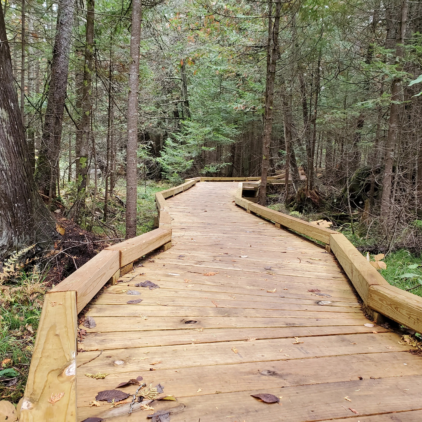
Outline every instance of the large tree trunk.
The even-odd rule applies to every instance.
[[[267,60],[267,71],[266,90],[263,137],[262,155],[261,184],[259,194],[259,203],[262,205],[266,205],[266,201],[267,179],[269,167],[269,157],[271,141],[273,120],[274,86],[276,67],[279,52],[278,49],[278,44],[281,4],[281,0],[275,0],[276,8],[274,20],[274,25],[271,24],[272,0],[269,0],[269,35],[268,40],[269,44],[267,54],[271,56]]]
[[[126,176],[127,180],[126,203],[126,238],[136,237],[137,204],[137,152],[138,130],[138,101],[139,79],[140,46],[142,9],[141,0],[133,0],[132,5],[132,24],[131,33],[130,52],[131,60],[129,72],[129,87],[127,119],[128,130],[127,151],[127,161]]]
[[[79,136],[77,140],[78,144],[77,167],[78,171],[77,178],[77,198],[74,204],[71,215],[78,221],[80,221],[85,208],[85,203],[87,183],[88,161],[88,154],[90,143],[92,107],[92,77],[94,65],[94,33],[95,11],[95,0],[87,0],[87,7],[86,35],[85,50],[85,54],[83,80],[81,91],[81,117],[78,130]]]
[[[39,187],[45,195],[51,195],[54,190],[59,158],[63,116],[66,94],[68,75],[69,56],[72,39],[72,32],[74,8],[75,0],[60,0],[59,7],[56,30],[55,42],[53,53],[49,91],[47,106],[40,149],[37,164],[36,178]]]
[[[43,247],[48,246],[53,238],[55,233],[53,219],[38,194],[34,180],[27,147],[24,136],[24,132],[17,94],[14,87],[13,75],[10,52],[6,34],[2,5],[0,3],[0,256],[29,244],[40,242]]]
[[[381,218],[384,222],[388,221],[392,204],[391,201],[392,180],[394,160],[394,154],[398,137],[399,127],[399,120],[401,107],[402,77],[395,77],[392,82],[391,91],[391,101],[389,122],[389,126],[386,144],[386,149],[385,166],[383,178],[383,188],[381,202]],[[404,55],[403,46],[405,42],[405,38],[407,22],[408,4],[407,0],[398,0],[401,4],[398,20],[400,22],[396,37],[396,56],[399,60]]]

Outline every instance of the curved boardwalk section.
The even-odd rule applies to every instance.
[[[401,344],[399,335],[379,326],[371,327],[361,310],[357,296],[333,256],[314,243],[245,212],[233,203],[237,183],[200,183],[186,192],[167,201],[172,219],[173,247],[146,259],[116,285],[108,287],[92,302],[87,315],[95,320],[95,328],[80,327],[87,332],[79,346],[77,383],[78,387],[78,421],[98,415],[109,421],[144,421],[151,413],[163,411],[154,421],[188,422],[323,421],[327,420],[371,422],[392,421],[422,421],[422,359],[409,352],[409,346]],[[99,391],[115,389],[119,384],[140,376],[148,387],[163,386],[165,394],[174,396],[178,401],[162,401],[150,403],[154,410],[138,410],[129,417],[130,396],[119,409],[106,402],[93,403]],[[250,396],[261,392],[279,397],[280,403],[267,404]],[[131,385],[118,389],[133,395],[138,386]],[[89,378],[86,374],[109,374],[103,379]],[[146,283],[147,287],[136,286],[148,280],[159,287]],[[134,410],[143,404],[136,403]]]

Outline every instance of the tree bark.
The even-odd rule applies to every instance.
[[[72,39],[72,34],[74,7],[74,0],[60,0],[57,22],[55,40],[51,70],[51,76],[47,106],[40,149],[37,163],[36,180],[40,189],[45,195],[49,195],[51,191],[51,184],[55,185],[56,174],[59,157],[64,107],[67,87],[69,56]]]
[[[77,221],[81,221],[85,208],[85,203],[87,183],[88,164],[88,153],[91,142],[92,95],[92,77],[94,66],[94,39],[95,5],[95,0],[87,0],[87,7],[86,35],[85,44],[85,53],[83,79],[81,91],[81,118],[79,128],[77,164],[78,173],[77,176],[77,198],[74,204],[71,215],[74,216]]]
[[[18,96],[14,86],[11,58],[7,38],[2,6],[0,3],[0,256],[6,255],[14,249],[18,249],[33,243],[41,243],[44,248],[50,244],[55,235],[53,219],[39,196],[34,180],[27,146],[25,140],[21,113],[19,107]]]
[[[274,24],[272,26],[271,24],[272,0],[269,0],[269,45],[267,54],[271,55],[267,60],[267,69],[266,92],[263,138],[262,155],[261,184],[259,192],[259,203],[262,205],[266,205],[266,199],[267,181],[269,166],[269,157],[271,141],[273,121],[274,86],[277,59],[279,54],[278,47],[279,28],[280,24],[281,0],[275,0],[276,8],[274,20]]]
[[[381,200],[381,212],[380,216],[384,223],[388,223],[392,204],[391,202],[392,180],[394,160],[394,154],[398,137],[399,127],[399,119],[401,107],[400,103],[402,88],[402,81],[401,77],[395,77],[392,82],[391,91],[391,99],[389,125],[386,146],[385,166],[382,184],[383,188]],[[401,4],[399,19],[400,24],[396,37],[396,56],[399,61],[403,56],[403,46],[405,42],[405,38],[407,23],[408,4],[407,0],[400,0]]]
[[[133,0],[132,5],[132,20],[130,50],[131,61],[129,71],[129,87],[127,119],[128,130],[127,151],[127,158],[126,177],[127,181],[126,202],[126,239],[136,237],[137,204],[137,154],[138,132],[138,104],[139,82],[140,46],[141,31],[142,9],[141,0]]]

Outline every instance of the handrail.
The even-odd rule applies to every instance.
[[[243,183],[240,183],[235,193],[235,203],[246,210],[282,226],[286,227],[296,232],[310,237],[326,244],[327,248],[334,254],[364,303],[367,309],[371,311],[375,320],[380,320],[381,314],[422,334],[422,298],[390,285],[382,276],[354,246],[344,235],[335,231],[320,227],[254,203],[242,197]]]
[[[183,184],[156,194],[156,203],[159,214],[159,228],[147,233],[106,248],[46,294],[44,302],[24,396],[20,403],[19,416],[21,422],[77,422],[76,383],[77,333],[78,329],[77,316],[108,281],[116,282],[119,277],[133,268],[133,262],[163,245],[166,250],[172,243],[171,219],[164,199],[185,191],[201,180],[196,178],[186,180]]]

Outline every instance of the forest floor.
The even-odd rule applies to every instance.
[[[64,231],[61,241],[56,242],[54,250],[50,251],[40,260],[40,264],[29,270],[24,269],[16,272],[15,276],[0,284],[0,308],[2,309],[0,317],[0,400],[6,400],[17,403],[23,395],[27,378],[45,293],[54,285],[59,282],[109,244],[124,240],[125,224],[125,209],[124,205],[126,188],[123,180],[119,181],[109,207],[109,215],[106,223],[102,222],[104,203],[104,197],[100,187],[96,196],[92,195],[87,199],[87,216],[83,224],[79,226],[64,217],[72,202],[72,191],[61,189],[61,203],[54,214],[57,221]],[[154,225],[154,218],[157,214],[155,203],[155,193],[170,188],[171,184],[149,181],[138,186],[138,210],[137,233],[140,235],[153,229]]]

